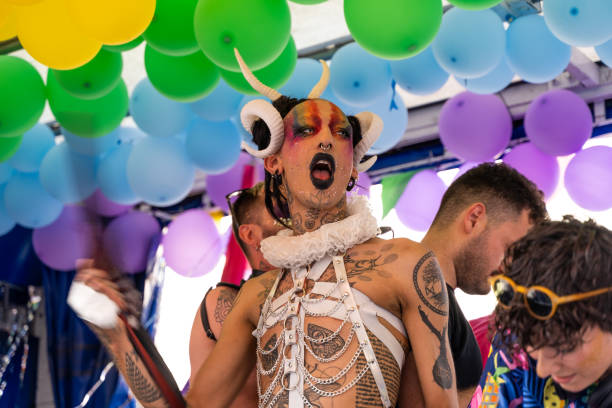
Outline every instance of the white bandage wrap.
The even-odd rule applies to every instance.
[[[105,295],[96,291],[82,282],[78,281],[73,281],[67,299],[68,304],[80,318],[98,327],[105,329],[110,329],[116,326],[119,309],[117,305],[109,298]]]

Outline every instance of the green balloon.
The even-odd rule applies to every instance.
[[[145,39],[149,45],[158,51],[168,55],[179,56],[189,55],[197,51],[199,47],[195,37],[194,28],[194,13],[198,0],[157,0],[155,12],[153,19],[149,26],[143,34]]]
[[[234,48],[238,49],[241,55],[251,70],[258,70],[268,65],[278,57],[284,49],[289,39],[291,26],[291,17],[289,7],[286,0],[200,0],[196,8],[194,24],[196,38],[202,51],[217,65],[223,69],[236,72],[240,71],[234,52]]]
[[[115,88],[121,78],[122,68],[122,57],[120,53],[111,52],[101,49],[99,52],[91,61],[80,67],[72,70],[49,70],[64,90],[73,96],[84,99],[95,99],[103,96]]]
[[[501,3],[502,0],[448,0],[449,2],[458,7],[469,10],[480,10],[487,9]]]
[[[45,85],[38,71],[27,62],[19,58],[11,56],[0,56],[0,137],[15,137],[21,135],[36,124],[44,109],[46,98]]]
[[[4,137],[0,138],[0,162],[4,162],[13,156],[18,149],[21,143],[23,136],[17,136],[15,137]]]
[[[344,13],[346,22],[350,32],[357,43],[376,56],[387,59],[404,59],[417,54],[424,49],[434,38],[440,27],[443,13],[442,0],[344,0]]]
[[[104,49],[108,51],[120,53],[126,51],[128,51],[135,48],[143,42],[143,38],[144,37],[140,36],[133,40],[123,44],[115,45],[103,45],[102,49]]]
[[[276,89],[280,87],[290,78],[297,63],[297,51],[294,40],[290,36],[290,40],[280,56],[269,65],[259,70],[254,71],[253,74],[264,84]],[[246,94],[257,95],[257,93],[244,78],[241,72],[234,72],[221,69],[221,77],[231,86],[238,91]]]
[[[94,138],[102,136],[114,130],[121,122],[128,112],[128,93],[124,81],[120,80],[113,90],[100,98],[87,100],[74,97],[63,89],[52,74],[47,76],[47,90],[51,109],[56,119],[63,127],[73,134],[83,137]]]
[[[185,56],[169,56],[159,52],[147,44],[145,51],[145,67],[150,81],[159,92],[171,99],[183,102],[192,102],[202,98],[212,91],[217,84],[220,76],[218,68],[199,50],[192,54]]]
[[[328,0],[289,0],[292,1],[294,3],[296,3],[306,5],[310,5],[323,3],[324,2]]]

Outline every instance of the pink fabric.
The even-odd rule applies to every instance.
[[[475,319],[469,321],[475,336],[481,352],[483,367],[484,368],[486,364],[491,344],[489,338],[488,333],[488,329],[489,323],[493,315],[490,315]]]

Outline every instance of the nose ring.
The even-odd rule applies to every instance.
[[[330,150],[332,146],[331,143],[325,145],[322,143],[319,144],[320,149],[324,151],[328,151]]]

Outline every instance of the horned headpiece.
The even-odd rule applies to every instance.
[[[249,101],[241,111],[241,121],[244,128],[251,134],[253,125],[259,118],[265,122],[270,132],[270,144],[262,150],[256,150],[243,141],[242,147],[252,155],[259,158],[267,157],[278,152],[284,140],[284,132],[283,119],[275,107],[267,101],[262,99]],[[359,120],[362,133],[362,139],[354,149],[354,156],[353,163],[358,172],[366,171],[376,162],[376,155],[361,164],[362,159],[381,134],[383,127],[383,122],[376,114],[369,112],[361,112],[354,116]],[[273,102],[282,96],[279,92],[269,87],[258,80],[250,70],[236,48],[235,54],[244,77],[253,88],[261,94],[269,98]],[[320,60],[323,70],[320,80],[311,91],[308,96],[309,99],[319,98],[324,91],[329,81],[329,69],[325,61]]]

